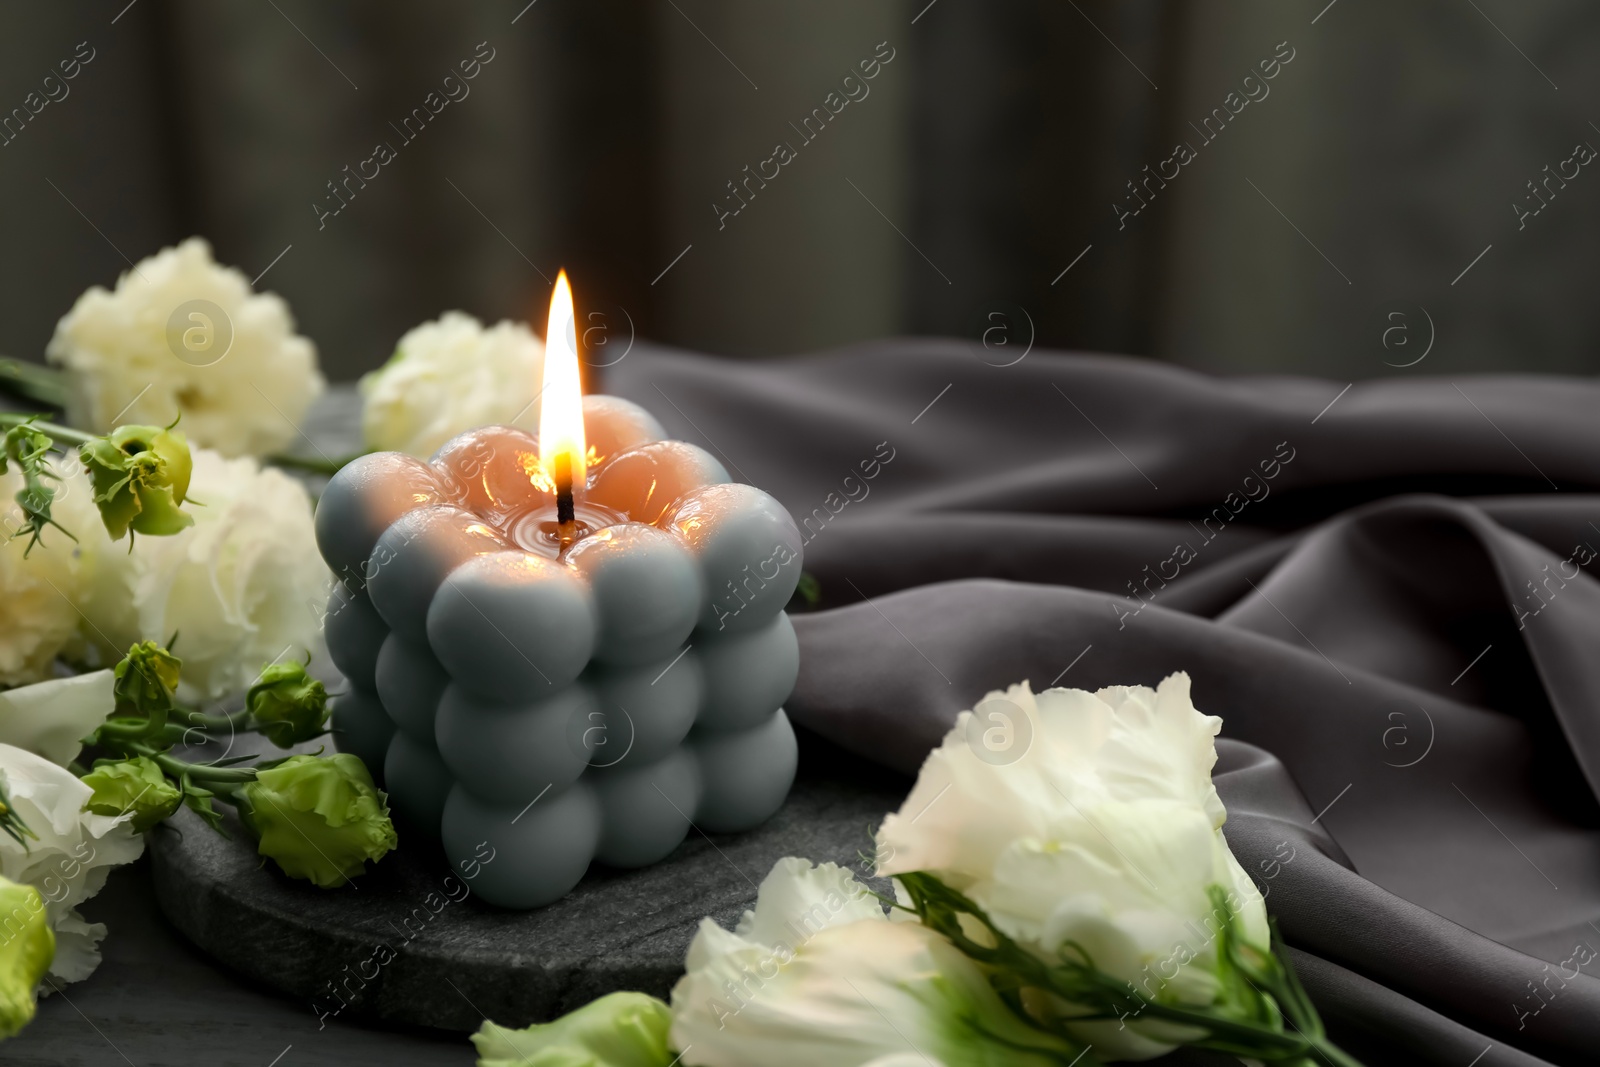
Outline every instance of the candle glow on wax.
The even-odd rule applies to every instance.
[[[573,301],[569,282],[564,270],[558,274],[551,300],[546,332],[539,432],[540,465],[560,497],[570,497],[575,488],[586,484],[586,447]],[[565,513],[562,520],[571,521]]]

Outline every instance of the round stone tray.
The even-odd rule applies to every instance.
[[[153,876],[162,909],[173,924],[204,951],[247,978],[306,1001],[307,1009],[327,1021],[358,1016],[461,1031],[475,1030],[486,1017],[509,1027],[547,1020],[615,990],[638,990],[665,998],[682,972],[685,953],[702,916],[731,927],[756,898],[756,888],[778,857],[796,855],[851,867],[861,876],[875,826],[903,800],[910,781],[799,731],[801,738],[800,770],[792,793],[779,813],[755,832],[708,837],[692,829],[686,842],[659,864],[629,872],[594,868],[568,896],[546,908],[514,913],[480,902],[433,846],[406,847],[403,826],[400,847],[345,888],[327,891],[287,877],[261,858],[230,813],[226,840],[185,810],[149,837]]]

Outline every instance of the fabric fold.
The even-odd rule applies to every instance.
[[[795,723],[898,772],[913,773],[962,709],[1023,678],[1036,688],[1153,684],[1175,670],[1190,673],[1196,706],[1225,719],[1217,775],[1231,847],[1264,892],[1335,1034],[1370,1058],[1463,1067],[1494,1045],[1486,1062],[1588,1064],[1600,1042],[1600,591],[1594,576],[1600,541],[1600,386],[1590,380],[1509,376],[1401,377],[1353,383],[1287,378],[1217,379],[1143,360],[1037,351],[1010,368],[989,367],[961,342],[899,339],[768,364],[731,364],[640,344],[608,386],[653,409],[672,433],[704,445],[739,477],[776,495],[800,522],[823,610],[794,617],[802,651],[800,681],[787,707]]]

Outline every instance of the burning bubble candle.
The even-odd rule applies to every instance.
[[[325,627],[329,652],[352,687],[333,712],[336,742],[381,772],[393,806],[409,826],[439,838],[452,864],[481,858],[484,841],[495,850],[473,885],[486,900],[508,907],[536,907],[565,895],[595,860],[622,868],[651,864],[673,851],[693,824],[712,833],[750,829],[777,811],[792,784],[796,763],[795,737],[781,706],[798,677],[798,645],[784,608],[801,574],[801,538],[789,514],[767,493],[730,480],[721,463],[697,446],[669,439],[651,414],[620,397],[581,396],[571,295],[564,272],[556,282],[547,335],[539,437],[503,425],[470,431],[448,442],[427,464],[397,453],[375,453],[349,463],[326,487],[315,518],[319,547],[338,577]]]

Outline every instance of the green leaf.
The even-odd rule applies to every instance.
[[[8,472],[9,464],[15,463],[23,476],[24,486],[14,495],[25,520],[8,535],[12,538],[28,535],[30,541],[24,551],[25,558],[36,545],[42,544],[42,534],[47,527],[54,526],[70,539],[77,539],[51,517],[56,492],[52,483],[60,480],[46,460],[55,442],[45,431],[30,421],[8,427],[0,437],[0,475]]]
[[[216,811],[212,804],[213,792],[195,784],[186,772],[181,779],[184,806],[195,813],[212,829],[226,838],[230,836],[223,827],[221,814]]]

